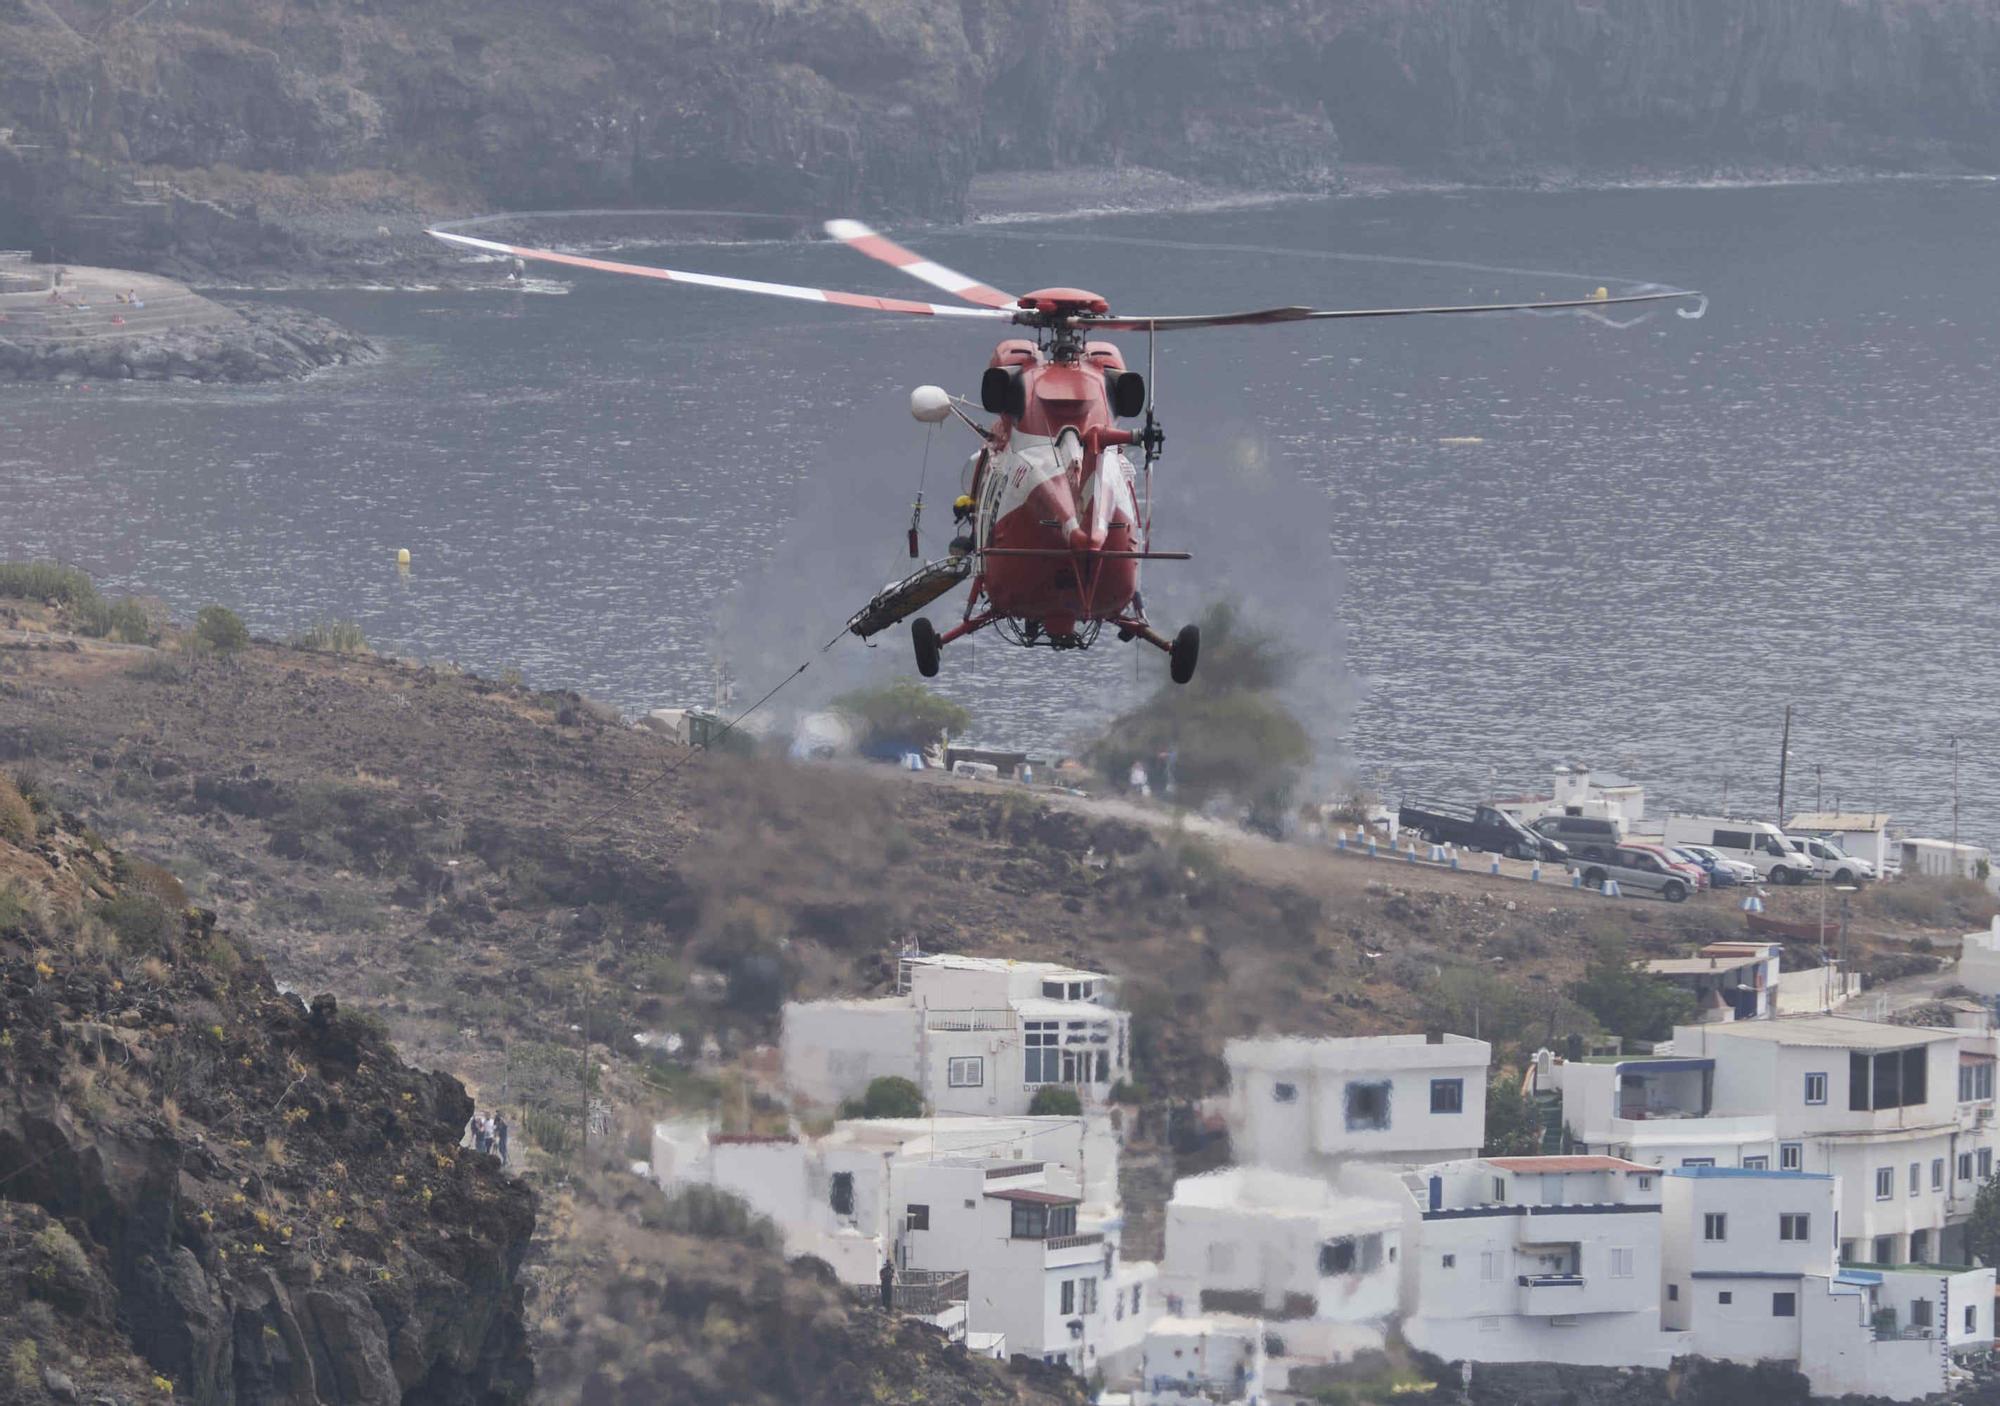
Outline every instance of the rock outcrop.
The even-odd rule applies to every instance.
[[[645,0],[592,0],[556,7],[506,0],[478,5],[338,0],[310,6],[215,0],[195,10],[98,0],[0,0],[0,217],[0,242],[144,267],[286,266],[331,248],[365,264],[414,231],[413,211],[669,206],[956,215],[978,170],[1136,164],[1243,186],[1325,188],[1353,161],[1459,177],[1791,168],[1992,169],[2000,160],[2000,5],[1993,0],[1746,0],[1730,5],[1581,0],[1283,0],[1246,6],[1213,0]]]
[[[0,1216],[0,1340],[10,1343],[17,1383],[26,1367],[61,1377],[84,1399],[183,1399],[206,1403],[495,1406],[524,1399],[532,1382],[518,1275],[534,1224],[534,1196],[490,1159],[457,1145],[473,1105],[456,1079],[406,1067],[368,1020],[340,1012],[330,996],[306,1004],[275,989],[262,964],[194,908],[167,872],[117,856],[72,820],[41,812],[28,835],[0,835]]]

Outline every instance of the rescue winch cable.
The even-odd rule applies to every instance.
[[[925,483],[927,479],[928,458],[935,426],[927,424],[918,488],[916,493],[908,535],[908,555],[912,560],[920,557],[919,535]]]

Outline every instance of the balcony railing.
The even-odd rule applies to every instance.
[[[1016,1015],[1010,1007],[993,1009],[927,1010],[926,1015],[926,1029],[935,1032],[1001,1032],[1016,1029]]]
[[[1048,1237],[1045,1243],[1049,1249],[1064,1249],[1103,1243],[1105,1236],[1100,1232],[1087,1232],[1074,1234]]]
[[[969,1271],[899,1270],[891,1287],[890,1310],[902,1314],[929,1316],[942,1312],[954,1302],[966,1302],[969,1297]],[[881,1302],[880,1286],[851,1286],[850,1291],[855,1299],[878,1306]]]
[[[1937,1329],[1932,1327],[1904,1326],[1900,1328],[1892,1323],[1875,1325],[1873,1338],[1877,1341],[1893,1341],[1930,1340],[1937,1336]]]

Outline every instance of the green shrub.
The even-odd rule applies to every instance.
[[[202,608],[198,614],[191,635],[200,645],[227,654],[240,650],[249,644],[249,633],[242,620],[229,608],[219,605],[211,605]]]
[[[163,955],[171,951],[180,927],[180,919],[155,897],[145,892],[124,892],[99,905],[96,914],[117,936],[121,953],[131,956]]]
[[[782,1248],[782,1238],[772,1220],[756,1212],[741,1197],[712,1186],[696,1183],[678,1188],[667,1196],[665,1206],[643,1213],[643,1222],[650,1228],[692,1236],[750,1244],[774,1253]]]
[[[327,652],[364,654],[371,652],[360,626],[350,619],[320,619],[292,636],[290,642],[293,647]]]
[[[73,607],[70,613],[79,633],[136,644],[149,645],[157,642],[160,632],[154,617],[140,601],[126,596],[116,601],[98,600],[90,604]]]
[[[871,1080],[862,1098],[846,1100],[841,1107],[842,1116],[861,1119],[916,1118],[924,1116],[924,1104],[920,1090],[911,1080],[897,1076],[881,1076]]]
[[[101,599],[89,575],[81,569],[44,561],[0,563],[0,597],[50,602],[69,609],[101,604]]]
[[[854,691],[834,699],[833,708],[858,720],[865,730],[865,743],[878,747],[922,748],[962,733],[971,725],[972,713],[913,680],[901,680],[884,687]]]
[[[1031,1101],[1028,1111],[1030,1116],[1080,1116],[1082,1111],[1080,1097],[1075,1089],[1065,1085],[1044,1085],[1037,1090]]]
[[[1113,1084],[1108,1096],[1110,1102],[1122,1105],[1140,1105],[1146,1100],[1146,1090],[1142,1083],[1135,1081],[1119,1080]]]
[[[14,780],[0,773],[0,839],[21,846],[31,843],[37,834],[37,824],[33,809]]]
[[[575,1143],[575,1126],[569,1118],[557,1111],[530,1107],[522,1110],[519,1122],[523,1132],[535,1146],[557,1157],[565,1155]]]

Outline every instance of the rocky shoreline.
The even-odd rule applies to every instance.
[[[235,315],[227,320],[119,338],[72,342],[34,334],[0,338],[0,381],[59,382],[130,380],[193,383],[253,383],[300,379],[324,368],[370,362],[381,355],[374,343],[328,319],[300,308],[268,303],[226,301],[222,305]]]

